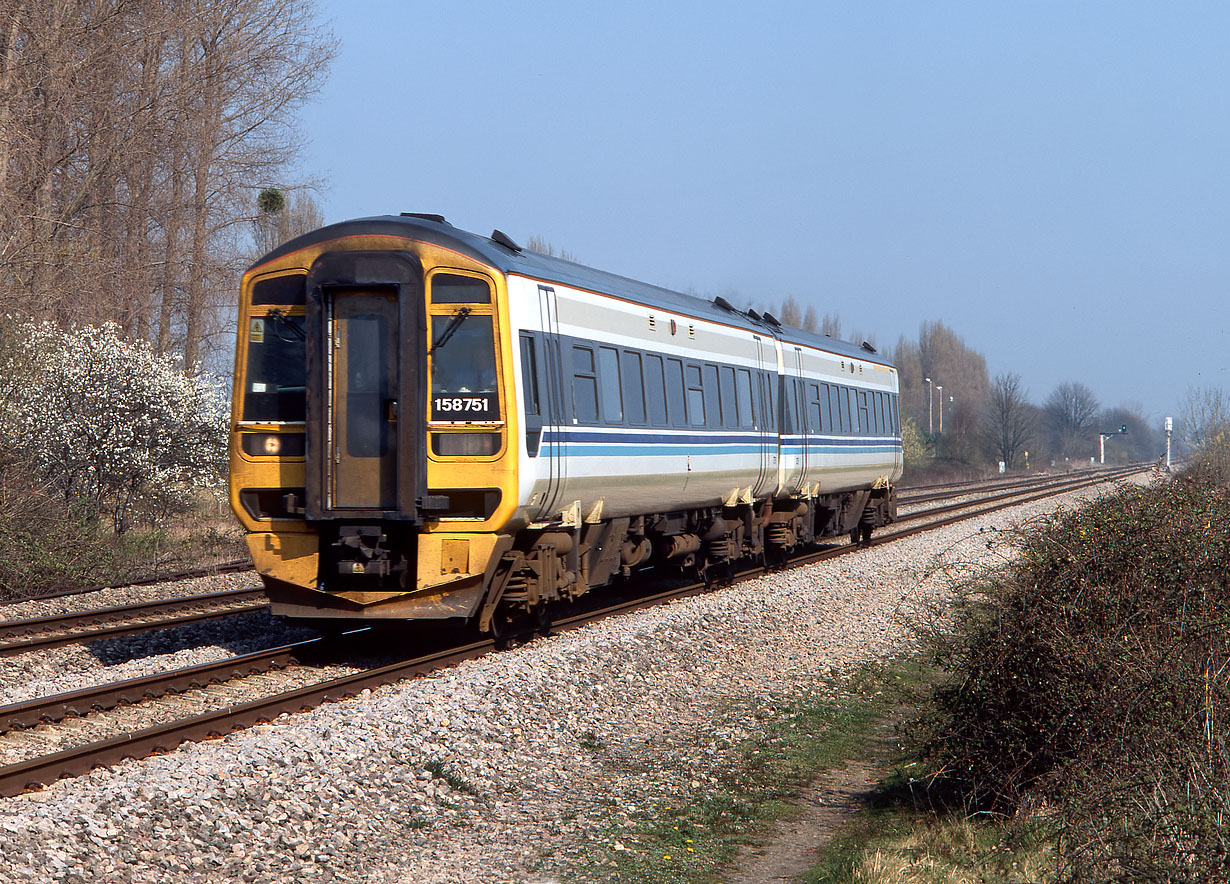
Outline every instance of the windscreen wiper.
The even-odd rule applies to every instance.
[[[269,311],[268,316],[275,321],[280,328],[288,329],[300,340],[306,340],[306,334],[302,327],[291,319],[285,312],[280,309],[274,309]],[[284,341],[290,341],[279,333],[279,337]]]
[[[452,318],[439,337],[433,344],[430,352],[434,353],[435,350],[445,345],[454,334],[464,320],[471,312],[471,307],[460,307],[457,312],[453,314]]]

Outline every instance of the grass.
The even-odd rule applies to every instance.
[[[917,666],[904,665],[863,671],[851,682],[821,685],[809,699],[776,707],[759,735],[731,748],[729,770],[716,787],[694,795],[691,800],[654,803],[634,818],[630,827],[611,826],[593,834],[587,861],[586,879],[611,882],[679,882],[683,884],[707,884],[721,880],[721,873],[744,845],[753,844],[771,822],[794,815],[793,797],[817,776],[866,754],[920,673]]]
[[[823,859],[797,881],[801,884],[986,884],[1009,882],[1042,882],[1050,879],[1054,861],[1049,831],[1042,822],[953,815],[920,814],[899,805],[869,809],[863,812],[825,852]]]

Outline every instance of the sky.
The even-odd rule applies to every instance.
[[[305,141],[300,172],[323,182],[318,198],[327,221],[408,211],[440,213],[462,229],[487,234],[497,227],[521,243],[537,235],[585,264],[678,290],[771,306],[790,296],[885,346],[917,335],[922,322],[941,320],[987,357],[989,374],[1016,372],[1038,404],[1062,381],[1082,381],[1109,407],[1129,405],[1156,422],[1179,411],[1191,388],[1230,387],[1230,50],[1230,5],[1223,2],[831,2],[495,2],[383,0],[318,0],[321,15],[341,43],[327,85],[301,115]]]

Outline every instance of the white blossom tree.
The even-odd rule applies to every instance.
[[[220,486],[226,454],[225,398],[220,382],[205,375],[188,376],[174,356],[157,354],[150,342],[125,340],[117,324],[63,330],[50,323],[23,323],[11,337],[0,375],[21,380],[7,385],[0,403],[0,425],[15,455],[27,464],[34,478],[95,518],[109,518],[116,533],[123,533],[138,518],[151,519],[188,508],[198,488]]]

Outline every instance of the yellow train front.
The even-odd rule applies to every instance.
[[[502,384],[509,365],[507,321],[496,308],[506,297],[503,280],[483,259],[444,235],[433,235],[434,219],[384,218],[342,223],[299,238],[265,257],[245,274],[242,284],[231,443],[231,505],[247,531],[252,558],[265,583],[275,613],[294,618],[325,617],[403,619],[471,616],[482,597],[486,569],[497,560],[495,527],[506,524],[515,506],[517,414]]]
[[[863,539],[895,518],[894,487],[902,468],[897,372],[875,349],[785,328],[768,314],[737,310],[719,297],[710,302],[521,249],[497,231],[487,238],[454,228],[438,216],[406,215],[345,221],[305,235],[270,253],[246,273],[242,284],[231,447],[231,499],[276,614],[299,619],[395,621],[460,618],[498,632],[506,618],[535,614],[651,565],[703,575],[743,559],[774,558],[826,536]]]

